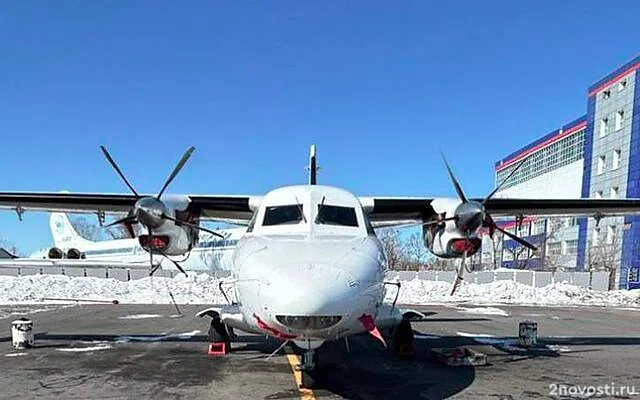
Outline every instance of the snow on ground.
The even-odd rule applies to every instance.
[[[119,319],[141,319],[158,318],[162,318],[162,315],[158,314],[130,314],[132,315],[128,315],[119,317]]]
[[[188,277],[181,275],[171,278],[150,277],[126,282],[104,278],[72,277],[61,275],[34,275],[18,277],[0,276],[0,304],[21,304],[48,303],[43,298],[99,300],[109,301],[114,300],[128,304],[171,304],[170,290],[178,304],[221,304],[225,301],[218,288],[218,279],[206,274],[193,274]],[[398,304],[454,304],[467,303],[477,305],[513,304],[526,305],[562,305],[567,306],[580,305],[640,307],[640,290],[630,291],[621,290],[606,292],[591,290],[564,283],[554,283],[541,288],[537,288],[507,280],[483,284],[464,282],[454,296],[450,296],[451,283],[415,279],[403,281],[398,300]],[[395,296],[395,287],[387,291],[387,300],[392,301]],[[499,312],[486,307],[480,310],[467,312]]]
[[[112,347],[111,345],[105,344],[99,344],[101,345],[86,347],[81,347],[61,348],[57,349],[58,351],[65,352],[84,352],[97,351],[111,349]]]
[[[505,311],[499,308],[493,307],[480,307],[470,308],[459,307],[455,308],[462,312],[470,314],[481,315],[508,316],[510,315]]]

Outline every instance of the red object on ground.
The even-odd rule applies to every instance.
[[[358,319],[369,333],[380,341],[381,341],[384,346],[387,347],[387,345],[382,335],[376,326],[371,315],[365,314],[358,318]]]
[[[229,349],[226,342],[213,342],[209,344],[208,353],[208,355],[217,356],[223,356],[229,353]]]

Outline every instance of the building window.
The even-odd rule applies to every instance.
[[[626,80],[622,80],[624,81],[620,81],[617,85],[617,88],[618,92],[622,91],[626,88],[627,84],[627,82]]]
[[[592,236],[592,245],[594,246],[598,246],[599,244],[599,239],[600,229],[601,228],[598,227],[594,228]]]
[[[605,164],[606,160],[605,156],[600,156],[598,157],[597,166],[597,174],[599,175],[603,173],[604,173],[605,168]]]
[[[526,156],[523,164],[514,175],[510,177],[508,181],[504,183],[503,189],[518,185],[531,179],[557,169],[574,162],[583,159],[585,138],[585,133],[586,129],[580,129],[579,131],[533,153]],[[514,163],[496,172],[496,185],[500,185],[519,163]]]
[[[617,187],[612,187],[610,190],[610,198],[614,199],[618,198],[619,190],[619,188]]]
[[[616,131],[622,129],[622,125],[624,120],[624,112],[625,111],[621,110],[616,113],[615,122],[615,129]]]
[[[551,256],[560,256],[562,253],[562,244],[563,243],[559,242],[548,243],[548,255]]]
[[[606,136],[607,132],[608,124],[608,118],[604,118],[600,120],[600,125],[599,129],[600,137],[602,137]]]
[[[609,225],[608,227],[607,225],[607,230],[606,243],[610,245],[614,243],[614,241],[616,233],[616,228],[618,228],[614,225]]]
[[[594,194],[594,198],[597,199],[602,199],[603,195],[603,191],[596,191]]]
[[[610,90],[605,90],[604,92],[603,90],[602,96],[603,100],[606,100],[610,98],[611,92]]]
[[[537,220],[534,224],[533,228],[534,232],[533,233],[534,235],[539,234],[545,233],[546,227],[546,220],[542,219],[543,220]]]
[[[569,255],[577,254],[578,242],[578,240],[570,240],[566,241],[566,254],[571,254]]]
[[[619,149],[617,149],[613,151],[612,166],[612,170],[615,170],[619,168],[620,167],[621,155],[621,150]]]

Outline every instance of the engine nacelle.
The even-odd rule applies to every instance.
[[[49,249],[48,254],[48,258],[53,259],[60,259],[64,258],[64,251],[61,249],[57,247],[53,247]]]
[[[476,253],[481,248],[481,239],[474,235],[466,237],[459,232],[449,232],[445,229],[439,228],[435,225],[423,227],[424,242],[425,246],[436,256],[444,258],[451,258],[462,257],[465,255],[470,256]]]
[[[173,256],[182,255],[191,250],[198,240],[198,230],[186,225],[180,225],[166,219],[165,222],[158,228],[153,229],[153,234],[151,238],[147,233],[138,236],[138,240],[141,247],[148,251],[151,249],[157,250],[156,253],[162,253]],[[183,213],[177,211],[175,218],[186,221],[192,224],[198,224],[197,219],[191,218]]]
[[[66,254],[66,258],[69,259],[80,259],[85,258],[84,254],[79,250],[76,248],[71,248],[67,250]]]
[[[437,199],[432,202],[432,206],[436,212],[441,216],[443,222],[436,224],[432,224],[423,226],[423,238],[425,247],[429,249],[434,255],[444,258],[452,258],[463,257],[465,253],[470,256],[476,253],[481,247],[481,239],[474,233],[467,235],[463,234],[457,227],[455,221],[452,220],[444,221],[445,218],[449,218],[455,215],[455,211],[460,202],[456,200],[446,199]]]

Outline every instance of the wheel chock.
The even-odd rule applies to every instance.
[[[229,350],[228,343],[224,342],[213,342],[209,344],[208,351],[208,355],[215,356],[223,356],[228,354]]]

